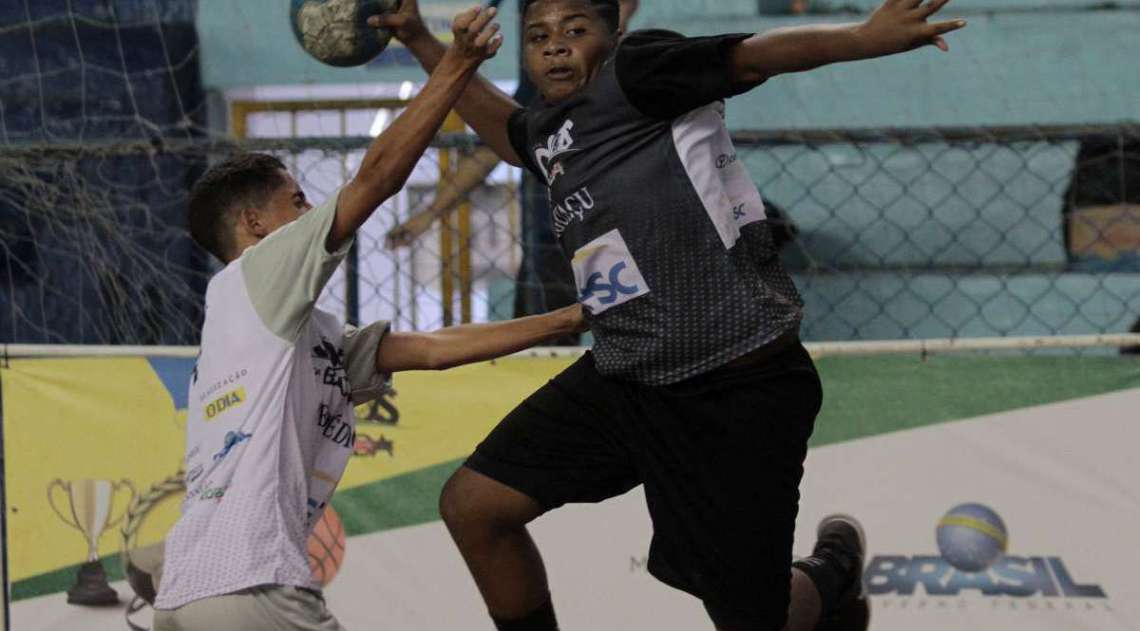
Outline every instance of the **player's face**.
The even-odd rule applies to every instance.
[[[262,217],[267,226],[266,234],[270,233],[279,228],[295,220],[312,208],[303,191],[291,175],[283,170],[279,172],[282,178],[282,184],[271,194],[267,203],[262,209]]]
[[[548,103],[557,103],[581,90],[594,78],[617,41],[617,35],[610,30],[606,22],[587,0],[544,0],[530,6],[524,18],[524,57],[528,74]]]

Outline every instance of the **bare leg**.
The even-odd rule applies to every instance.
[[[492,616],[500,621],[523,618],[547,602],[550,596],[545,569],[538,550],[525,525],[542,514],[543,510],[533,499],[471,469],[462,466],[445,485],[440,500],[440,513],[473,577]]]
[[[811,631],[816,627],[821,615],[821,601],[818,591],[808,576],[800,570],[793,568],[791,572],[791,599],[789,604],[787,621],[783,627],[783,631]],[[749,625],[722,624],[717,626],[718,631],[756,631],[754,627]]]
[[[806,574],[799,570],[793,568],[791,584],[791,600],[789,605],[787,622],[784,627],[785,631],[809,631],[815,628],[819,621],[822,609],[821,598],[815,586]]]

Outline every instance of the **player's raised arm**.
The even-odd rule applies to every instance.
[[[521,351],[554,338],[585,330],[581,306],[574,305],[545,314],[494,323],[464,325],[446,328],[431,332],[392,332],[387,335],[377,349],[376,368],[382,374],[411,370],[442,370],[461,365],[488,360]]]
[[[903,52],[930,44],[948,52],[948,46],[942,35],[966,26],[965,20],[952,20],[932,23],[927,21],[950,0],[887,0],[862,23],[811,25],[780,28],[755,35],[741,42],[733,50],[732,63],[734,78],[738,84],[754,86],[775,75],[808,70],[831,63],[873,58]]]
[[[512,113],[521,108],[518,103],[481,76],[476,76],[467,86],[462,98],[455,106],[460,115],[503,160],[515,166],[523,166],[510,142],[508,135],[508,122]],[[444,58],[447,47],[432,35],[425,25],[420,14],[417,0],[404,0],[396,13],[376,16],[369,19],[369,24],[374,27],[390,29],[398,40],[404,44],[428,73],[434,73]]]
[[[476,7],[457,16],[453,25],[456,41],[441,53],[439,62],[424,88],[411,102],[403,113],[370,146],[355,177],[341,192],[335,221],[329,233],[327,247],[332,250],[352,236],[380,204],[400,190],[481,62],[493,56],[501,45],[501,36],[497,34],[497,25],[490,21],[496,12]]]

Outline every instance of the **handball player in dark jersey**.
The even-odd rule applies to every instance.
[[[948,0],[888,0],[862,23],[794,26],[765,32],[692,37],[657,30],[620,32],[618,0],[529,0],[523,15],[523,59],[542,101],[524,108],[483,79],[473,80],[456,106],[463,118],[500,157],[539,176],[549,186],[553,229],[574,273],[578,296],[596,339],[594,348],[505,417],[443,488],[440,511],[500,630],[557,629],[542,559],[525,524],[568,502],[599,502],[643,485],[654,530],[648,568],[657,579],[700,598],[718,630],[857,628],[869,615],[862,587],[864,535],[854,518],[837,514],[821,521],[812,556],[793,562],[792,549],[803,462],[822,394],[817,373],[798,337],[803,303],[777,255],[761,198],[734,149],[724,122],[725,101],[781,74],[809,70],[825,64],[884,56],[930,45],[947,50],[943,35],[964,26],[964,21],[927,22]],[[370,20],[392,30],[430,73],[446,48],[425,29],[415,0],[404,0],[398,13]]]

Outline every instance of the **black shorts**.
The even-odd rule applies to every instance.
[[[788,605],[794,529],[807,442],[821,403],[820,381],[809,356],[798,341],[755,365],[731,366],[671,386],[651,386],[601,377],[589,352],[513,410],[478,447],[465,465],[527,495],[549,510],[570,502],[600,502],[643,484],[654,531],[648,569],[657,579],[702,599],[714,621],[775,629],[783,627]]]

